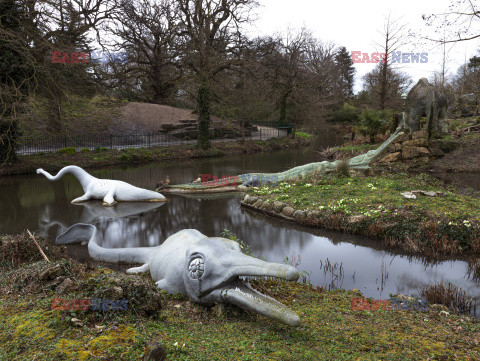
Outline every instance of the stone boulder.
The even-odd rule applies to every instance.
[[[288,206],[287,206],[283,208],[283,214],[288,217],[292,217],[295,211],[292,207]]]
[[[304,220],[306,213],[305,211],[298,210],[294,212],[293,217],[296,221],[300,221]]]
[[[273,205],[273,208],[275,212],[280,213],[281,213],[283,209],[285,206],[285,204],[281,202],[277,201],[275,201]]]
[[[255,207],[257,208],[261,208],[261,207],[263,203],[264,202],[260,199],[258,199],[254,204]]]
[[[402,156],[401,152],[394,152],[396,153],[392,153],[388,154],[382,158],[379,162],[382,163],[389,163],[397,161],[401,159],[402,157]]]
[[[427,158],[430,154],[427,148],[423,147],[418,147],[404,146],[406,147],[402,147],[402,155],[403,159],[409,159],[422,157],[427,156]]]
[[[416,138],[402,143],[402,148],[405,147],[427,147],[428,145],[428,140],[425,138]]]

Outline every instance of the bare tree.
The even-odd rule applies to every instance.
[[[33,25],[26,22],[25,15],[17,1],[5,1],[0,3],[0,164],[16,160],[16,150],[19,134],[17,120],[17,114],[21,109],[21,105],[34,82],[34,60],[29,51],[28,40],[25,31],[22,31],[22,26],[26,29]]]
[[[52,64],[51,51],[57,50],[69,54],[79,51],[89,51],[90,40],[87,35],[91,30],[96,31],[102,23],[110,18],[116,6],[116,0],[17,0],[23,15],[21,28],[28,45],[26,49],[30,57],[35,60],[32,92],[42,96],[47,100],[49,114],[48,118],[49,132],[58,133],[61,129],[61,106],[67,92],[71,92],[89,94],[94,84],[91,75],[84,66],[75,67]]]
[[[120,81],[111,84],[112,87],[116,87],[123,82],[132,85],[137,84],[141,87],[146,98],[156,103],[165,104],[169,102],[175,94],[181,75],[179,61],[179,17],[175,10],[174,3],[170,0],[123,0],[115,17],[115,22],[109,29],[111,33],[120,39],[113,44],[116,48],[128,53],[128,64],[116,68],[112,75]],[[108,71],[104,76],[108,77]]]
[[[473,93],[478,100],[480,97],[480,57],[476,56],[470,58],[467,64],[462,65],[458,70],[454,81],[457,94],[468,94]]]
[[[308,43],[305,54],[305,58],[303,82],[302,86],[297,90],[297,96],[293,99],[298,102],[297,109],[297,116],[305,124],[312,128],[319,128],[324,126],[323,121],[327,112],[333,107],[338,106],[339,101],[344,99],[345,92],[344,73],[342,67],[337,61],[338,53],[333,43],[322,43],[316,39]]]
[[[395,69],[388,68],[386,71],[386,79],[382,81],[384,74],[382,64],[378,64],[376,68],[362,78],[364,83],[363,87],[366,92],[362,95],[370,106],[378,106],[378,99],[381,99],[380,95],[384,92],[384,108],[400,109],[402,105],[401,94],[405,92],[408,89],[412,82],[411,78],[407,75]],[[385,89],[384,84],[388,84]]]
[[[250,40],[246,38],[242,38],[239,51],[235,53],[235,60],[230,68],[222,72],[222,76],[217,78],[215,82],[211,84],[212,97],[215,101],[212,102],[212,109],[216,114],[220,115],[224,118],[237,119],[241,119],[242,137],[245,135],[244,129],[247,124],[253,121],[266,121],[273,120],[274,114],[276,110],[275,100],[277,99],[277,93],[268,80],[266,75],[268,71],[265,65],[267,59],[272,53],[275,47],[273,38],[268,37],[266,38],[257,38]]]
[[[472,40],[480,37],[480,28],[478,27],[480,23],[480,5],[478,2],[471,0],[452,0],[448,8],[445,12],[438,14],[422,15],[422,17],[426,22],[427,25],[433,27],[436,33],[442,34],[445,29],[449,29],[449,36],[440,38],[436,37],[426,37],[427,39],[441,43],[451,43]]]
[[[183,27],[183,33],[187,39],[184,58],[184,63],[195,77],[197,110],[199,117],[198,125],[199,129],[198,146],[205,149],[210,147],[209,132],[211,104],[211,83],[220,72],[231,67],[235,59],[232,55],[238,48],[238,43],[241,37],[241,25],[251,20],[250,12],[257,3],[253,0],[178,0],[177,4],[181,17],[181,23]]]
[[[307,29],[303,28],[296,33],[289,29],[285,36],[278,35],[267,44],[272,48],[268,55],[264,59],[263,64],[266,70],[265,77],[271,83],[272,89],[276,90],[277,104],[279,112],[278,123],[285,123],[287,118],[287,110],[289,102],[294,98],[298,89],[302,87],[301,83],[305,81],[305,66],[307,46],[314,41],[310,33]]]
[[[214,92],[222,94],[221,111],[233,118],[242,119],[246,122],[259,121],[278,124],[279,120],[297,125],[306,124],[311,128],[315,127],[323,120],[322,116],[342,98],[342,72],[335,60],[336,53],[334,44],[324,44],[311,36],[306,29],[297,33],[289,32],[288,40],[279,36],[259,38],[246,41],[239,56],[241,61],[227,72],[222,73],[222,77],[215,83]],[[219,106],[217,101],[214,106]]]
[[[405,25],[401,24],[398,19],[392,19],[390,15],[385,18],[383,30],[380,32],[383,38],[383,43],[376,43],[380,48],[382,53],[386,55],[381,56],[378,69],[378,78],[379,76],[377,93],[379,97],[379,106],[380,110],[384,110],[389,94],[392,94],[390,90],[392,84],[389,83],[389,74],[393,73],[392,69],[393,67],[393,53],[397,51],[401,46],[405,44]],[[377,74],[377,73],[370,73],[373,74]]]
[[[454,44],[448,44],[444,41],[438,45],[442,46],[441,47],[442,53],[442,57],[441,66],[439,71],[435,71],[433,77],[433,84],[437,90],[443,93],[445,92],[446,85],[448,80],[447,79],[449,75],[447,65],[449,61],[449,54],[453,48]],[[443,38],[445,41],[445,32]]]

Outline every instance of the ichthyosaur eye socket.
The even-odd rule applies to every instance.
[[[204,262],[202,258],[198,257],[191,260],[189,265],[189,269],[188,273],[190,277],[194,279],[198,279],[201,278],[204,272]]]

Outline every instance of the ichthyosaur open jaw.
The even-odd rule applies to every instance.
[[[137,273],[149,271],[158,288],[172,294],[177,293],[188,296],[191,301],[209,306],[216,303],[227,302],[247,310],[253,311],[291,326],[297,326],[301,323],[298,315],[276,300],[254,289],[249,283],[250,279],[272,278],[288,281],[296,281],[299,277],[298,271],[292,266],[268,262],[243,254],[237,242],[219,237],[208,237],[194,229],[182,230],[167,238],[162,245],[154,247],[144,247],[105,249],[98,244],[96,227],[88,224],[76,224],[57,238],[57,244],[65,244],[81,242],[88,243],[89,255],[95,259],[108,262],[142,263],[142,266],[128,269],[126,273]]]

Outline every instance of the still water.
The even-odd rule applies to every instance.
[[[351,235],[302,227],[264,216],[241,208],[238,202],[238,194],[209,195],[204,197],[168,195],[168,203],[120,203],[112,207],[104,207],[97,201],[74,205],[69,202],[84,193],[76,178],[70,175],[56,182],[51,182],[41,175],[26,176],[0,178],[0,234],[21,232],[27,229],[54,238],[75,223],[95,223],[99,231],[103,244],[106,248],[149,246],[161,244],[167,237],[184,228],[195,228],[208,236],[220,236],[223,230],[227,229],[248,245],[255,255],[268,261],[281,262],[287,260],[297,265],[301,273],[315,285],[360,290],[367,296],[379,299],[389,299],[389,293],[397,293],[419,296],[421,288],[433,282],[443,280],[450,281],[466,290],[468,295],[478,300],[480,293],[480,284],[472,279],[467,263],[460,259],[450,259],[434,263],[419,257],[409,257],[397,251],[383,248],[375,241]],[[95,176],[101,178],[119,179],[141,187],[153,189],[157,181],[165,179],[167,175],[173,183],[184,183],[197,178],[199,174],[209,174],[220,177],[250,172],[276,172],[317,160],[318,155],[314,148],[284,151],[275,153],[177,162],[173,164],[155,164],[132,168],[113,168],[90,171]],[[69,250],[76,258],[83,259],[88,257],[86,246],[71,246]]]

